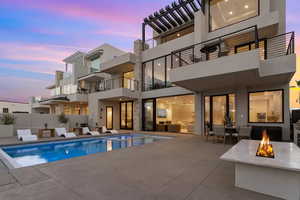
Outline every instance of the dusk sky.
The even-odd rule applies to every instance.
[[[141,25],[143,18],[162,7],[170,3],[172,0],[63,0],[0,0],[0,99],[8,99],[28,102],[28,96],[48,96],[49,91],[44,88],[52,83],[55,70],[63,70],[65,65],[61,62],[64,58],[78,50],[83,51],[88,51],[104,43],[108,43],[126,51],[132,51],[133,41],[141,37]],[[296,31],[296,36],[300,34],[300,11],[299,1],[295,0],[287,0],[287,32],[292,31]],[[298,53],[300,53],[300,46],[298,40],[296,47]]]

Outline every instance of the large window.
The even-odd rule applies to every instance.
[[[169,55],[167,56],[161,57],[144,63],[143,66],[143,91],[147,91],[155,89],[159,89],[168,87],[172,86],[169,75],[171,68],[171,56]]]
[[[100,61],[100,57],[97,57],[97,58],[90,60],[90,71],[93,72],[99,72],[100,70],[100,65],[101,67]]]
[[[3,108],[3,113],[9,113],[9,109],[7,108]]]
[[[151,90],[153,87],[153,62],[152,61],[144,63],[143,68],[143,90],[146,91]]]
[[[135,89],[134,79],[135,79],[134,71],[131,71],[123,73],[123,88],[125,88],[133,90]]]
[[[209,22],[210,28],[209,26],[211,32],[217,29],[225,27],[256,16],[259,15],[259,0],[210,0],[210,5],[209,9],[210,15],[210,24]]]
[[[257,92],[249,93],[249,122],[252,123],[283,123],[283,90],[278,90],[274,91],[269,91]]]
[[[143,101],[143,129],[147,131],[159,131],[166,132],[164,131],[173,132],[178,132],[185,133],[194,132],[195,110],[195,104],[194,95],[186,95],[182,96],[167,97],[147,100]]]
[[[164,57],[162,58],[161,58],[154,60],[154,84],[153,89],[156,89],[165,88],[165,76],[166,72],[165,61],[165,57]]]

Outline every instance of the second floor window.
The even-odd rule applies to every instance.
[[[259,0],[210,0],[209,3],[209,27],[210,31],[213,31],[230,25],[235,24],[248,19],[259,15]]]
[[[9,109],[7,108],[3,108],[3,113],[9,113]]]
[[[155,89],[159,89],[168,87],[172,86],[171,82],[170,81],[169,74],[171,67],[171,55],[167,55],[167,56],[162,57],[143,63],[143,91],[147,91]]]
[[[93,72],[99,72],[100,70],[100,57],[97,58],[90,61],[90,71]]]

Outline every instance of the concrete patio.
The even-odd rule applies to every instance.
[[[231,146],[220,144],[214,144],[207,142],[200,136],[186,135],[180,135],[174,139],[140,146],[82,157],[50,163],[33,167],[8,170],[0,163],[0,200],[44,200],[48,199],[89,200],[99,199],[104,200],[133,200],[137,199],[144,200],[218,200],[275,200],[275,198],[240,189],[234,187],[234,168],[233,164],[218,159]]]

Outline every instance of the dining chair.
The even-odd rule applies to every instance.
[[[224,139],[223,140],[224,146],[226,142],[226,137],[229,136],[228,133],[225,132],[225,127],[220,125],[215,125],[217,126],[213,126],[213,130],[215,134],[215,138],[214,142],[220,138]]]
[[[242,138],[247,138],[247,139],[251,138],[251,132],[252,128],[248,126],[244,126],[239,128],[238,139],[239,140]]]

